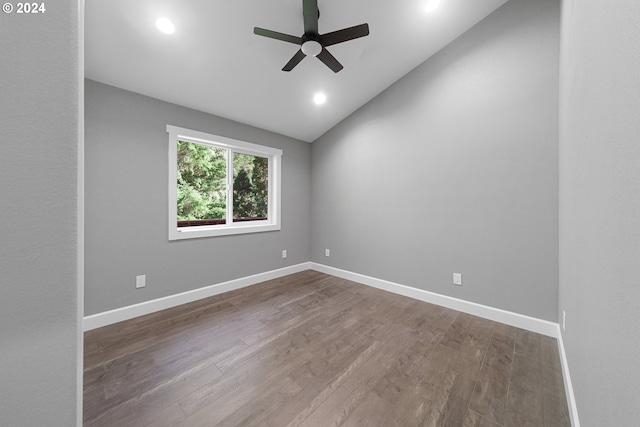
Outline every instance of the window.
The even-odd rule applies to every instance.
[[[168,125],[169,141],[169,240],[173,240],[268,231],[280,230],[280,180],[281,150]]]

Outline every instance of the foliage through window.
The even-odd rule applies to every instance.
[[[280,230],[279,216],[280,166],[281,150],[170,126],[166,128],[170,135],[169,144],[170,177],[169,188],[169,240],[275,230]]]
[[[243,220],[259,220],[268,219],[268,159],[263,157],[234,153],[233,201],[234,221]]]
[[[226,219],[226,169],[227,153],[226,149],[181,141],[177,141],[177,205],[178,227],[182,226],[180,221],[195,220],[203,220]]]

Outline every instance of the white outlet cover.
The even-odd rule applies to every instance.
[[[453,273],[453,284],[456,285],[462,285],[462,274],[458,273]]]
[[[285,258],[287,258],[287,250],[282,250],[282,256],[283,260]]]
[[[325,255],[326,257],[330,257],[330,249],[325,249]]]
[[[136,276],[136,288],[141,288],[146,286],[146,275],[140,275]]]

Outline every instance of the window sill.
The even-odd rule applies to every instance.
[[[278,231],[282,228],[279,224],[267,223],[263,223],[257,224],[254,222],[250,223],[234,223],[231,225],[223,225],[171,228],[169,231],[169,241],[199,238],[222,236],[273,231]]]

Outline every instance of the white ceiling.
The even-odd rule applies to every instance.
[[[85,74],[87,78],[310,142],[316,139],[422,62],[502,5],[508,0],[442,0],[439,8],[431,14],[424,13],[425,0],[318,0],[320,15],[319,28],[321,34],[364,23],[369,23],[370,36],[329,47],[329,51],[343,64],[344,69],[335,74],[316,58],[307,57],[291,72],[282,72],[282,68],[299,48],[293,44],[253,35],[254,26],[299,36],[303,33],[302,0],[86,0],[85,37]],[[155,28],[155,21],[160,15],[171,19],[177,28],[173,35],[164,35]],[[319,107],[311,101],[316,91],[324,91],[329,99]]]

